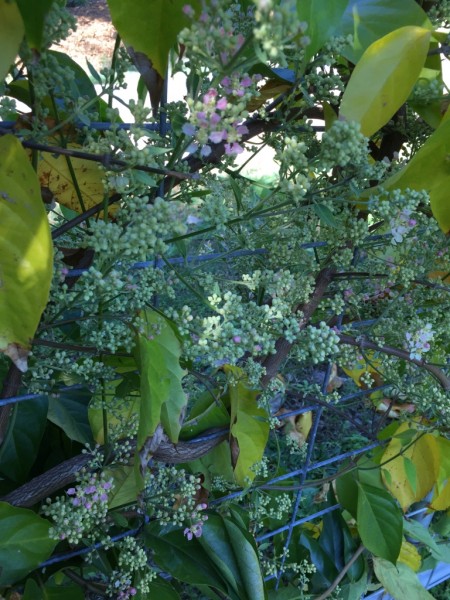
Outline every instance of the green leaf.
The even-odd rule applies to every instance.
[[[65,53],[54,51],[47,51],[51,56],[56,59],[60,67],[61,67],[72,72],[73,78],[70,83],[70,89],[65,93],[70,93],[71,97],[76,98],[82,97],[87,100],[91,100],[97,97],[97,93],[94,85],[83,68]],[[95,111],[99,107],[94,103],[90,110]]]
[[[3,444],[0,448],[0,473],[17,483],[25,483],[31,468],[36,460],[39,447],[45,430],[47,419],[48,402],[47,398],[37,398],[37,399],[18,403],[13,409],[9,429]]]
[[[416,494],[417,490],[417,472],[416,467],[414,463],[411,459],[406,456],[403,457],[404,465],[403,463],[404,468],[407,478],[412,490],[413,494]]]
[[[237,442],[239,453],[234,469],[236,481],[239,485],[245,486],[254,479],[255,473],[250,469],[262,459],[269,434],[268,412],[258,407],[257,400],[260,391],[250,389],[241,368],[225,365],[224,370],[231,378],[229,389],[231,412],[231,435]]]
[[[238,564],[224,521],[219,515],[209,515],[208,521],[203,526],[202,535],[198,540],[200,544],[214,563],[231,590],[240,598],[244,600],[248,598],[244,591],[243,582],[240,570],[241,565]]]
[[[4,78],[8,72],[17,55],[24,33],[24,24],[19,10],[16,4],[7,0],[0,0],[0,36],[1,42],[0,65],[0,81]]]
[[[368,585],[367,576],[366,572],[358,581],[341,585],[340,586],[339,596],[340,600],[360,600],[364,597],[367,590]]]
[[[27,41],[30,47],[40,51],[42,48],[43,32],[45,19],[54,1],[55,0],[38,0],[31,2],[28,0],[16,0],[25,26],[25,33]]]
[[[426,14],[414,0],[349,0],[347,7],[342,19],[339,34],[344,36],[353,35],[353,43],[343,50],[343,55],[353,63],[357,63],[364,52],[372,43],[393,31],[404,26],[415,26],[427,28],[431,30],[432,26]]]
[[[358,491],[356,473],[355,471],[351,471],[344,474],[337,478],[336,483],[336,491],[340,505],[346,510],[355,518],[357,514],[357,505]]]
[[[88,406],[92,396],[91,392],[87,389],[76,389],[63,392],[49,396],[49,404],[48,419],[62,429],[70,439],[85,444],[94,442],[88,417]]]
[[[172,442],[177,443],[181,425],[181,418],[187,402],[187,398],[183,390],[181,382],[186,372],[180,367],[179,360],[181,353],[180,344],[168,321],[154,311],[148,310],[140,314],[145,324],[145,332],[138,334],[138,346],[141,380],[141,405],[138,435],[138,450],[142,447],[147,438],[153,434],[160,422]]]
[[[154,561],[159,567],[181,581],[194,585],[207,585],[224,593],[228,592],[228,587],[207,554],[196,539],[188,541],[180,530],[163,533],[157,523],[146,526],[144,536],[148,547],[152,548]]]
[[[104,470],[107,477],[112,477],[113,481],[113,487],[112,491],[109,495],[108,505],[110,509],[130,504],[136,502],[138,493],[141,491],[141,486],[139,481],[137,480],[136,471],[133,466],[122,466]]]
[[[135,51],[146,54],[161,77],[165,79],[169,52],[176,42],[178,33],[185,27],[189,25],[190,21],[183,13],[182,8],[186,4],[186,0],[134,0],[132,11],[127,3],[122,0],[108,0],[112,21],[127,46],[132,46]],[[200,11],[200,0],[190,0],[189,4],[196,10],[198,16]]]
[[[31,510],[14,507],[4,502],[0,502],[0,518],[2,535],[0,537],[0,585],[10,585],[21,579],[50,556],[57,542],[49,538],[48,534],[50,527],[50,523],[37,515]]]
[[[387,592],[396,600],[433,600],[433,596],[423,587],[414,571],[401,562],[395,565],[388,561],[381,558],[374,558],[374,569],[377,577]]]
[[[284,587],[277,590],[269,590],[268,595],[268,600],[304,600],[304,593],[299,590],[299,588],[291,587]]]
[[[83,600],[85,597],[82,589],[67,577],[60,571],[49,578],[42,588],[32,579],[27,579],[24,592],[22,600]]]
[[[428,528],[424,527],[420,522],[413,519],[408,520],[406,518],[404,521],[404,533],[409,536],[423,543],[432,551],[438,552],[439,547],[436,541],[432,536]]]
[[[408,26],[395,30],[372,44],[365,52],[355,68],[352,74],[343,96],[340,109],[340,117],[360,123],[362,133],[369,137],[387,123],[407,99],[421,71],[426,59],[431,34],[429,30],[419,27]],[[366,85],[369,80],[371,85]]]
[[[148,584],[148,598],[154,598],[158,600],[180,600],[180,597],[178,593],[171,585],[160,578],[158,580],[154,580]]]
[[[320,220],[323,224],[333,228],[339,227],[339,224],[332,212],[328,207],[323,204],[315,203],[313,206],[314,211]]]
[[[408,188],[416,190],[426,190],[429,195],[433,214],[442,230],[447,234],[450,230],[450,197],[447,191],[450,185],[450,168],[448,158],[450,154],[450,119],[444,121],[427,140],[402,170],[393,175],[383,183],[383,188],[387,190],[400,189],[404,190]],[[372,194],[376,191],[372,188],[367,194]]]
[[[0,352],[7,354],[21,371],[26,371],[28,350],[48,299],[53,269],[53,251],[49,225],[45,209],[41,197],[38,179],[20,142],[12,135],[6,135],[0,139],[0,272],[1,276],[0,297]]]
[[[208,429],[224,427],[229,426],[230,416],[222,398],[218,398],[218,389],[212,393],[208,391],[201,394],[196,398],[187,419],[184,423],[179,436],[185,439],[190,439],[202,432]]]
[[[402,512],[392,497],[385,491],[369,485],[358,482],[357,528],[364,546],[375,555],[394,563],[399,555],[402,542],[403,526]]]
[[[309,550],[311,562],[315,565],[317,573],[322,581],[324,581],[327,586],[331,584],[337,575],[337,571],[333,560],[323,549],[317,540],[307,533],[305,532],[301,534],[300,543]]]
[[[348,0],[321,0],[297,0],[297,12],[299,20],[308,23],[306,34],[311,41],[305,49],[305,60],[306,62],[323,47],[324,44],[338,33],[341,27],[343,15],[347,7]]]
[[[223,520],[237,561],[245,589],[249,600],[264,600],[267,596],[262,575],[255,542],[248,532],[239,527],[237,524],[230,519],[224,518]]]
[[[207,489],[211,489],[211,480],[215,477],[221,477],[226,481],[234,484],[234,475],[231,460],[231,454],[229,441],[225,440],[206,454],[200,458],[189,462],[187,466],[193,473],[202,473],[205,479],[202,485]]]

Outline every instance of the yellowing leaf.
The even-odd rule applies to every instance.
[[[356,66],[353,72],[343,96],[340,111],[341,118],[359,122],[363,135],[370,136],[384,126],[407,99],[417,79],[426,60],[430,37],[430,31],[421,27],[407,26],[396,30],[386,35],[369,46]]]
[[[411,504],[424,498],[436,483],[439,471],[440,453],[434,436],[427,433],[422,435],[413,443],[405,451],[401,435],[415,428],[413,424],[403,423],[399,428],[387,447],[381,459],[383,482],[399,503],[405,512]],[[415,467],[415,479],[411,475],[411,467]]]
[[[19,141],[12,135],[6,135],[0,139],[0,351],[8,355],[20,370],[26,371],[28,350],[43,311],[47,303],[52,275],[53,250],[48,220],[40,194],[39,183],[25,151]]]
[[[234,470],[236,481],[240,486],[246,486],[256,477],[252,467],[262,459],[269,434],[269,424],[267,412],[258,406],[257,399],[260,391],[251,389],[248,384],[241,368],[225,365],[224,370],[231,379],[229,389],[231,413],[231,439],[237,450],[237,459],[234,463]]]
[[[404,190],[408,188],[416,190],[426,190],[429,195],[433,214],[444,233],[450,233],[450,195],[447,191],[450,187],[450,120],[444,116],[441,124],[416,153],[403,169],[386,180],[381,186],[388,191],[396,189]],[[366,199],[377,192],[377,188],[370,188],[361,195],[361,199]]]
[[[450,508],[450,479],[444,487],[440,493],[435,489],[432,500],[430,506],[433,510],[442,511],[446,510]]]
[[[416,572],[419,570],[421,563],[421,557],[416,547],[411,543],[403,540],[399,555],[397,560],[402,563],[406,565],[411,569]]]
[[[21,15],[16,4],[7,0],[0,0],[0,36],[1,42],[0,65],[0,81],[4,78],[15,59],[25,31]]]
[[[103,201],[105,192],[102,180],[104,176],[103,169],[95,162],[77,158],[69,159],[75,175],[77,184],[82,198],[83,205],[80,203],[69,166],[68,159],[64,156],[58,156],[48,153],[42,153],[38,166],[38,175],[42,187],[50,189],[57,202],[77,212],[82,212]],[[81,147],[73,145],[73,149]]]

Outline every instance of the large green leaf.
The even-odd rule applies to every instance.
[[[377,577],[387,592],[396,600],[433,600],[433,596],[423,587],[414,571],[404,564],[399,562],[396,566],[387,560],[380,558],[374,558],[374,569]]]
[[[183,12],[182,7],[186,4],[186,0],[134,0],[132,7],[122,0],[107,0],[110,10],[113,23],[119,33],[126,44],[133,47],[135,51],[146,54],[161,77],[165,78],[169,51],[175,43],[179,32],[185,27],[189,25],[189,20]],[[189,4],[199,13],[200,7],[200,0],[190,0]]]
[[[27,371],[27,357],[31,339],[34,334],[48,299],[52,274],[53,251],[48,220],[41,197],[38,179],[20,142],[12,135],[6,135],[0,139],[0,332],[0,350],[9,356],[20,370]]]
[[[357,121],[361,126],[361,131],[365,136],[370,136],[386,124],[400,107],[407,99],[414,85],[418,78],[426,59],[430,38],[430,31],[421,27],[407,26],[394,31],[373,43],[365,52],[355,68],[350,79],[343,96],[340,109],[340,116],[348,120]]]
[[[223,399],[218,397],[218,390],[214,390],[213,393],[207,391],[199,395],[195,400],[188,417],[184,423],[180,435],[183,439],[190,439],[207,429],[211,429],[217,427],[224,427],[229,425],[230,416]]]
[[[260,391],[251,389],[248,384],[241,368],[225,365],[224,371],[231,376],[229,390],[231,413],[231,436],[236,440],[238,448],[238,456],[234,468],[236,481],[239,485],[246,486],[256,477],[251,468],[262,459],[269,434],[269,424],[267,411],[257,406],[257,398]]]
[[[48,419],[61,428],[71,440],[77,441],[83,444],[94,442],[88,417],[88,406],[92,395],[88,389],[75,389],[49,396],[49,404]]]
[[[403,526],[402,512],[392,497],[385,491],[367,484],[358,483],[357,528],[364,546],[375,555],[394,563],[399,555],[402,542]]]
[[[450,232],[450,198],[448,191],[450,184],[450,163],[448,159],[450,152],[450,119],[444,121],[428,139],[403,169],[392,176],[383,183],[383,188],[388,190],[399,189],[405,189],[426,190],[430,197],[433,214],[444,233]],[[371,189],[368,194],[376,193],[376,189]]]
[[[389,33],[399,28],[410,25],[432,29],[432,26],[426,14],[414,0],[349,0],[341,24],[339,35],[353,35],[353,43],[345,48],[343,54],[350,61],[356,63],[368,47],[374,42]]]
[[[342,18],[348,4],[348,0],[335,0],[331,3],[330,0],[297,0],[297,11],[299,20],[308,23],[306,34],[311,41],[305,49],[305,60],[307,61],[331,38],[338,33],[341,27]]]
[[[108,505],[110,509],[129,504],[135,503],[137,499],[138,494],[141,490],[141,484],[138,480],[136,471],[132,466],[125,465],[109,469],[105,469],[106,477],[112,477],[113,481],[113,488],[108,499]]]
[[[228,592],[228,587],[208,555],[196,539],[189,541],[185,538],[180,530],[163,533],[158,524],[153,523],[145,527],[145,538],[147,546],[152,548],[154,561],[162,569],[181,581],[194,585],[207,585],[224,593]]]
[[[267,598],[267,593],[265,588],[255,543],[249,532],[243,529],[235,522],[231,519],[225,518],[223,520],[237,561],[247,596],[251,600],[263,600]]]
[[[0,502],[0,519],[1,525],[0,548],[0,585],[10,585],[19,580],[35,568],[50,555],[57,542],[49,538],[48,534],[50,523],[37,515],[31,510],[14,507],[4,502]]]
[[[153,434],[160,422],[172,442],[177,442],[181,426],[181,418],[188,399],[183,390],[181,382],[186,372],[180,367],[179,361],[181,352],[180,344],[175,334],[167,321],[155,311],[147,310],[140,315],[145,323],[145,331],[138,335],[138,346],[141,380],[141,404],[138,437],[138,450],[142,447],[147,438]]]
[[[47,419],[48,402],[47,398],[38,398],[34,400],[20,402],[14,407],[7,435],[0,449],[0,473],[16,483],[25,483],[31,468],[36,460],[37,453],[45,430]]]
[[[30,47],[41,51],[43,33],[45,18],[51,7],[54,1],[55,0],[36,0],[32,2],[28,0],[16,0],[24,22],[26,38]]]
[[[39,586],[34,579],[27,579],[24,592],[22,600],[83,600],[85,597],[83,590],[60,571],[56,573],[48,579],[44,586]]]
[[[16,4],[7,0],[0,0],[0,36],[1,42],[0,65],[0,81],[4,78],[15,59],[24,34],[24,26],[20,12]]]

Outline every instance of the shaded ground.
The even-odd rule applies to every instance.
[[[109,66],[115,41],[115,30],[112,24],[108,7],[106,0],[88,0],[87,5],[71,8],[70,10],[77,19],[78,25],[77,31],[73,32],[70,37],[61,43],[57,49],[66,53],[83,67],[86,69],[85,57],[89,60],[97,70],[105,66]]]

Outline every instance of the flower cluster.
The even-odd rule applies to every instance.
[[[115,550],[119,552],[117,564],[118,568],[111,573],[108,589],[110,597],[120,600],[128,600],[139,593],[143,598],[150,591],[149,584],[157,577],[156,572],[151,569],[148,565],[148,558],[145,550],[134,537],[128,537],[114,545]]]
[[[194,537],[197,538],[201,537],[203,531],[203,527],[204,523],[208,520],[208,516],[204,514],[199,515],[199,512],[207,508],[207,503],[202,503],[198,505],[190,516],[191,525],[184,529],[183,533],[190,542]]]
[[[412,333],[407,331],[405,335],[406,339],[406,345],[410,353],[410,359],[422,360],[424,354],[430,350],[430,342],[433,338],[435,333],[430,323],[426,323],[422,328]]]
[[[368,150],[368,139],[360,132],[360,124],[354,121],[335,120],[328,131],[323,134],[321,149],[321,163],[326,170],[336,166],[344,167],[348,165],[355,166],[363,164],[367,162]]]
[[[106,527],[106,519],[108,511],[108,499],[113,487],[112,480],[106,479],[104,474],[95,474],[85,475],[78,485],[67,490],[65,497],[58,497],[53,502],[48,498],[42,510],[46,516],[51,518],[54,524],[49,533],[50,537],[57,540],[63,540],[67,539],[70,544],[77,544],[83,537],[87,537],[95,527]]]
[[[182,130],[184,134],[195,138],[188,148],[188,152],[194,152],[200,149],[200,155],[207,158],[212,152],[211,144],[218,144],[225,141],[225,154],[230,155],[236,155],[242,153],[243,149],[239,142],[244,134],[248,134],[248,127],[242,123],[242,118],[246,117],[245,104],[246,88],[253,86],[258,77],[243,76],[235,85],[231,78],[227,77],[222,80],[223,89],[225,93],[231,94],[241,100],[237,102],[230,102],[226,96],[220,96],[217,89],[209,89],[203,96],[201,102],[190,101],[191,115],[188,123],[184,123]]]

